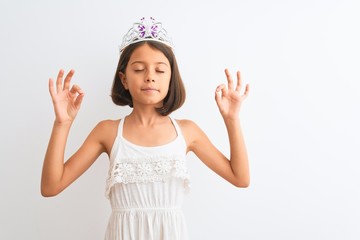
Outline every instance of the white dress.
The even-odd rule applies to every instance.
[[[109,198],[112,209],[105,236],[105,240],[184,240],[188,239],[186,226],[181,207],[184,195],[190,187],[190,180],[186,165],[186,144],[184,138],[178,125],[174,119],[170,118],[176,130],[177,134],[176,139],[164,145],[153,147],[147,147],[139,146],[128,141],[122,136],[123,124],[124,120],[120,120],[117,136],[113,145],[110,156],[110,165],[109,174],[106,185],[106,196]]]

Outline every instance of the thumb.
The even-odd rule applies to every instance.
[[[218,106],[219,106],[220,102],[222,99],[222,94],[223,94],[226,87],[225,84],[223,84],[219,85],[216,89],[215,94],[215,99]]]
[[[74,104],[76,108],[77,109],[81,108],[80,107],[85,94],[83,92],[79,94],[76,99],[74,103]]]

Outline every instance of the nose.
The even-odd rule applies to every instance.
[[[148,71],[148,72],[145,78],[145,82],[155,82],[154,73],[152,71]]]

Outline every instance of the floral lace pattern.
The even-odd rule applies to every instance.
[[[185,188],[190,189],[190,178],[187,169],[185,160],[179,157],[175,156],[149,156],[144,158],[135,158],[119,159],[114,161],[110,168],[106,186],[106,196],[108,197],[112,186],[116,183],[121,183],[125,184],[132,183],[144,183],[160,181],[164,181],[172,177],[175,177],[183,179]]]

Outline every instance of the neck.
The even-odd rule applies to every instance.
[[[148,108],[136,108],[134,105],[133,111],[128,115],[128,119],[130,119],[134,124],[144,126],[150,126],[155,124],[162,120],[169,118],[167,116],[163,116],[157,112],[153,106]]]

